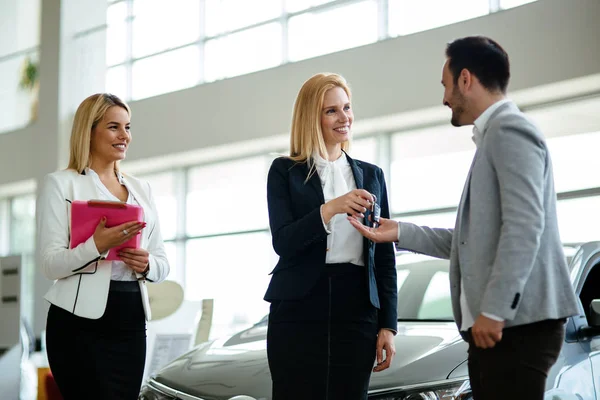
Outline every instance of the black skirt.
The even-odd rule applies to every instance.
[[[121,400],[137,400],[142,382],[146,352],[146,334],[145,317],[138,282],[116,282],[112,281],[104,316],[98,319],[90,319],[79,317],[54,305],[50,306],[47,320],[46,335],[46,345],[50,369],[64,400],[100,399]]]
[[[272,301],[270,310],[267,340],[267,351],[273,386],[273,400],[309,399],[314,400],[366,400],[371,372],[375,362],[378,327],[377,310],[369,300],[365,267],[348,264],[328,264],[322,276],[306,298],[298,300]]]

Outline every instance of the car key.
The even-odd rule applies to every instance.
[[[373,195],[374,201],[372,207],[371,213],[372,225],[373,228],[377,228],[379,225],[381,214],[381,208],[379,204],[377,203],[377,199],[375,195]]]

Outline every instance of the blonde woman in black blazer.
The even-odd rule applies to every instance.
[[[146,321],[151,319],[146,282],[159,282],[165,279],[170,271],[160,231],[157,214],[149,184],[120,172],[118,162],[124,158],[131,140],[129,107],[116,96],[108,94],[95,94],[84,100],[76,111],[71,136],[69,165],[67,169],[47,174],[39,190],[36,215],[38,263],[47,277],[56,281],[44,298],[51,302],[46,327],[46,345],[50,367],[64,400],[99,399],[135,400],[138,396],[143,376],[146,352]],[[70,203],[74,200],[88,200],[93,199],[120,201],[140,205],[144,212],[144,222],[134,221],[108,228],[100,221],[93,236],[73,249],[69,248],[70,226]],[[110,249],[127,241],[135,235],[141,235],[140,249],[123,249],[119,254],[120,261],[105,261]]]
[[[267,352],[273,384],[273,400],[366,399],[370,374],[388,368],[395,352],[393,338],[397,325],[397,282],[394,251],[391,244],[375,244],[364,239],[348,222],[347,214],[362,218],[375,200],[381,205],[381,216],[390,217],[385,182],[381,169],[374,165],[353,159],[347,154],[353,117],[350,91],[344,79],[336,74],[317,74],[305,82],[299,93],[295,104],[292,124],[290,156],[276,159],[270,168],[267,186],[269,217],[274,249],[280,257],[264,299],[271,303],[267,341]]]

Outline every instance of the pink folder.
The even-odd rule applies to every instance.
[[[74,200],[71,205],[71,219],[70,248],[74,248],[80,244],[85,242],[93,235],[98,224],[103,217],[107,218],[105,227],[111,227],[132,221],[138,221],[143,222],[143,210],[140,206],[114,201],[92,200],[88,201]],[[126,242],[109,250],[106,260],[120,260],[117,254],[121,248],[139,248],[141,235],[136,235]]]

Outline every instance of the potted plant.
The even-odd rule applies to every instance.
[[[21,78],[19,84],[20,88],[30,93],[31,97],[31,120],[33,121],[37,119],[38,113],[38,104],[39,82],[39,64],[35,62],[28,56],[24,60],[21,71]]]

